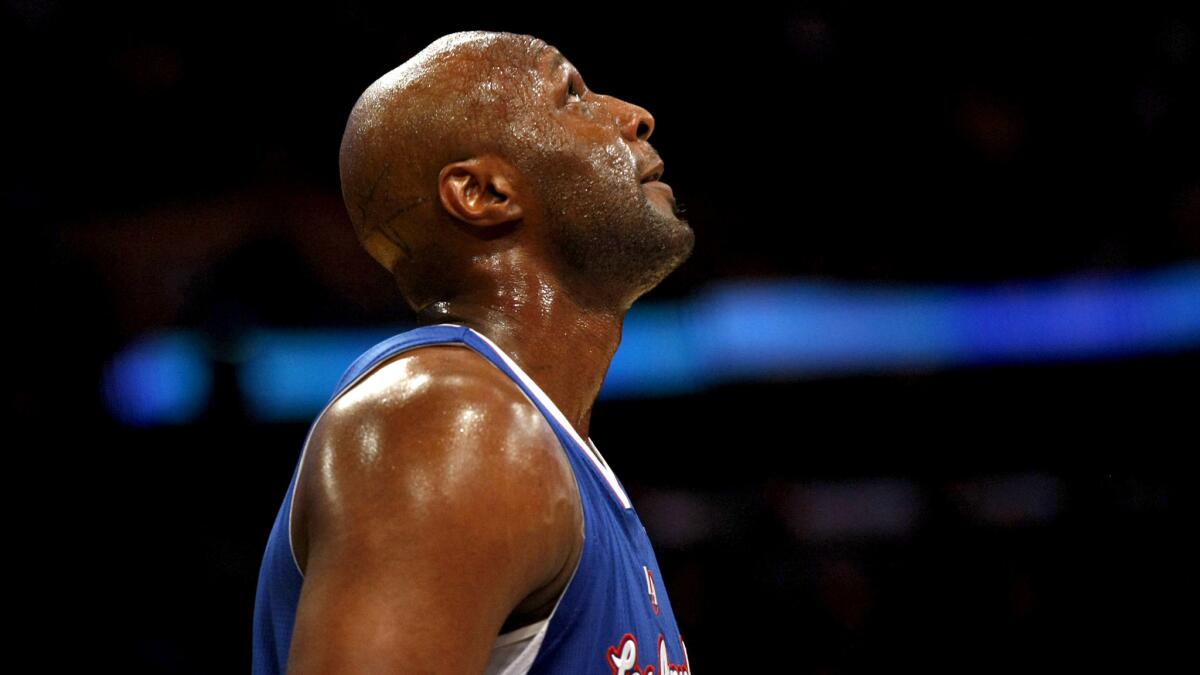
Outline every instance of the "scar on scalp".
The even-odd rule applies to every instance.
[[[385,219],[378,225],[378,229],[392,242],[402,249],[403,254],[411,259],[412,255],[411,249],[389,225],[398,217],[420,204],[430,199],[428,197],[420,196],[400,207]]]
[[[359,204],[360,216],[361,221],[366,227],[368,220],[368,207],[373,203],[376,190],[384,178],[389,172],[391,168],[391,162],[384,166],[366,194],[363,197]]]
[[[398,217],[420,204],[430,199],[424,196],[419,197],[401,206],[377,224],[370,224],[368,213],[371,206],[375,201],[375,194],[379,186],[391,169],[391,162],[384,166],[359,205],[360,215],[365,229],[379,231],[391,242],[399,248],[405,257],[412,258],[412,252],[411,248],[390,225]]]

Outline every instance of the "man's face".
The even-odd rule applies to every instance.
[[[662,174],[663,164],[648,142],[655,119],[643,108],[587,89],[579,71],[554,47],[543,44],[535,59],[528,118],[514,121],[514,133],[530,135],[519,141],[526,151],[517,163],[533,181],[543,210],[549,244],[565,266],[564,273],[576,275],[588,283],[608,285],[632,293],[632,299],[654,287],[691,254],[695,235],[686,220],[680,216],[672,190],[662,182],[649,180]]]

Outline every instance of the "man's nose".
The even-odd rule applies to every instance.
[[[621,109],[618,115],[618,121],[622,133],[629,141],[647,140],[653,132],[654,126],[654,118],[647,110],[637,105],[621,101]]]

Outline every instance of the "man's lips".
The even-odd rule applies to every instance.
[[[672,197],[672,200],[674,197],[672,188],[664,182],[655,180],[656,181],[649,181],[642,183],[643,186],[657,190],[664,191]]]
[[[659,161],[643,174],[642,175],[639,181],[643,183],[657,181],[661,178],[665,169],[665,164],[661,161]]]

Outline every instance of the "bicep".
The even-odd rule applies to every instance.
[[[289,658],[289,673],[376,672],[483,673],[497,634],[514,606],[556,572],[562,550],[553,536],[567,522],[569,510],[556,490],[515,489],[535,481],[545,487],[544,444],[554,437],[548,427],[508,403],[483,398],[468,406],[459,390],[449,397],[427,396],[401,409],[384,410],[378,418],[359,416],[350,424],[324,429],[317,440],[318,477],[310,501],[309,547]]]
[[[438,552],[434,546],[395,557],[370,547],[385,545],[389,540],[382,536],[376,544],[362,542],[324,543],[313,548],[298,605],[289,660],[289,673],[350,673],[397,672],[482,673],[497,631],[506,616],[503,583],[498,577],[487,583],[488,576],[469,560],[455,559],[452,552]]]

